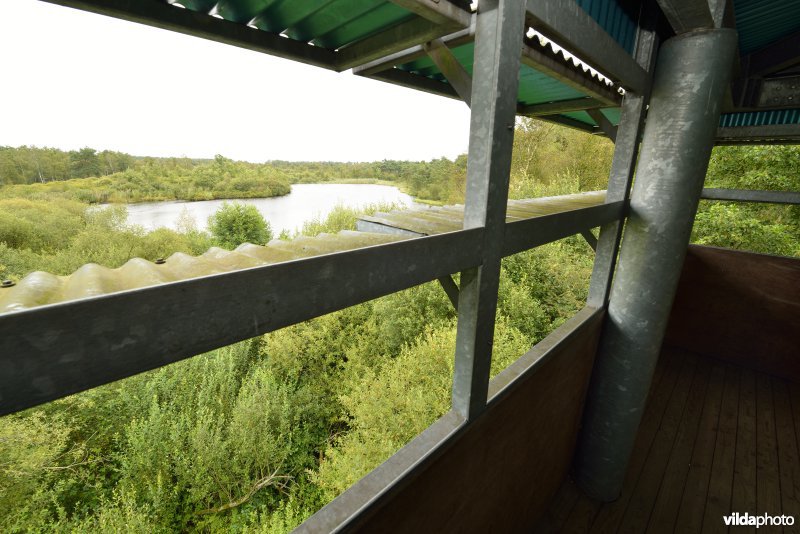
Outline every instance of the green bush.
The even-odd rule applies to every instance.
[[[217,245],[224,248],[232,249],[243,243],[249,243],[261,245],[265,244],[272,239],[271,227],[255,206],[246,204],[224,202],[220,208],[208,219],[208,226]]]

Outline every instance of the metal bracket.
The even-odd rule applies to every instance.
[[[460,290],[458,286],[455,282],[451,275],[444,275],[446,276],[439,277],[438,280],[441,286],[447,295],[453,306],[456,311],[458,310],[458,306],[459,294]]]
[[[581,234],[592,249],[596,253],[598,240],[590,229],[581,231]]]
[[[452,52],[447,46],[442,39],[435,39],[423,45],[426,52],[433,61],[445,76],[450,84],[469,107],[471,103],[472,83],[472,79],[470,75],[459,62]]]
[[[613,125],[599,109],[588,109],[586,111],[599,127],[612,142],[616,142],[617,131],[617,127]]]

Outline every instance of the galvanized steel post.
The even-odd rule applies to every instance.
[[[715,29],[690,32],[667,40],[659,51],[649,109],[620,257],[591,384],[576,462],[576,479],[580,487],[592,497],[605,501],[618,499],[644,407],[686,251],[719,119],[723,94],[729,82],[737,36],[733,29]]]
[[[524,31],[525,0],[482,0],[478,5],[471,99],[471,114],[464,229],[483,227],[481,267],[461,272],[455,364],[452,398],[453,409],[466,419],[472,419],[484,409],[487,399],[498,288],[504,236],[508,188],[518,91],[520,58]]]

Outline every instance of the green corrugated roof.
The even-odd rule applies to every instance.
[[[421,20],[421,16],[388,0],[174,0],[175,4],[190,11],[208,15],[209,21],[195,15],[182,19],[170,10],[182,8],[168,6],[173,0],[139,1],[109,7],[110,14],[124,18],[129,11],[133,20],[159,25],[165,21],[170,28],[220,40],[333,69],[340,69],[377,59],[383,54],[399,53],[414,43],[469,26],[468,0],[433,1],[453,11],[436,15],[449,21],[438,33],[425,23],[404,25],[398,36],[388,36],[358,47],[366,39],[409,22]],[[740,54],[745,55],[764,48],[800,30],[800,0],[734,0],[735,17],[740,40]],[[526,106],[564,101],[599,94],[589,89],[582,91],[580,86],[592,86],[591,75],[583,72],[546,45],[534,51],[557,63],[555,67],[543,72],[561,72],[556,79],[527,64],[520,69],[519,105]],[[635,47],[638,15],[642,2],[627,0],[573,0],[629,54]],[[798,119],[791,113],[765,112],[722,116],[721,125],[740,124],[796,124]],[[402,70],[431,80],[447,81],[429,58],[424,57],[396,66]],[[389,81],[442,94],[453,94],[450,90],[403,73],[403,76],[384,76]],[[453,53],[464,68],[471,74],[474,44],[468,43],[455,47]],[[587,113],[580,111],[561,115],[575,125],[597,126]],[[211,15],[241,25],[248,24],[251,28],[234,29],[226,25],[212,30]],[[609,108],[602,111],[614,125],[619,121],[619,108]],[[561,65],[576,72],[563,74]],[[614,104],[607,94],[600,99]],[[82,7],[78,0],[57,0],[76,3]],[[100,0],[91,0],[89,9]],[[419,57],[419,48],[410,55]],[[459,42],[464,44],[465,38],[461,34]]]
[[[251,23],[257,28],[275,33],[281,33],[294,40],[305,42],[333,50],[365,38],[414,17],[413,13],[385,0],[321,0],[309,1],[287,0],[221,0],[217,2],[206,0],[183,0],[176,2],[191,10],[207,13],[216,5],[216,14],[226,20],[244,24]]]
[[[577,4],[593,18],[597,23],[627,51],[632,54],[634,49],[637,29],[637,21],[631,18],[616,0],[576,0]]]
[[[578,111],[574,112],[564,113],[561,115],[584,123],[590,125],[596,125],[596,122],[591,118],[587,112],[583,111]],[[621,113],[620,108],[607,108],[599,110],[614,126],[618,125]]]
[[[561,82],[525,65],[521,65],[518,99],[519,103],[524,105],[578,98],[586,95]],[[442,81],[446,80],[444,76],[429,57],[424,57],[400,66],[402,70]],[[453,48],[452,52],[466,71],[472,75],[474,54],[474,43],[470,43]]]
[[[741,54],[748,54],[777,41],[793,33],[800,31],[800,1],[796,0],[733,0],[737,29],[739,33],[739,45]]]
[[[800,109],[793,109],[791,110],[775,110],[769,111],[747,112],[724,114],[720,120],[720,126],[725,127],[742,127],[772,125],[791,124],[800,124]]]
[[[262,30],[281,34],[291,39],[333,50],[358,41],[416,17],[413,13],[385,0],[324,0],[308,1],[286,0],[180,0],[177,3],[191,10],[207,13],[211,12],[231,22],[250,24]],[[520,105],[527,105],[579,98],[585,94],[528,66],[521,66],[519,99]],[[631,51],[635,43],[636,22],[613,0],[578,0],[579,4],[626,50]],[[447,80],[429,58],[425,57],[398,67],[403,70],[441,81]],[[468,72],[472,72],[474,45],[469,43],[453,49],[453,53]],[[586,116],[584,123],[595,124]]]

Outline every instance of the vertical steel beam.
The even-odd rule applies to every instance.
[[[609,502],[619,497],[627,466],[643,411],[689,239],[718,123],[723,95],[729,82],[737,38],[736,31],[728,29],[711,29],[686,33],[666,41],[660,49],[637,173],[630,204],[630,214],[621,247],[619,262],[590,388],[576,465],[577,483],[592,497]]]
[[[518,88],[521,48],[524,30],[525,0],[482,0],[478,6],[471,100],[471,116],[464,229],[483,227],[483,261],[481,267],[462,272],[459,299],[455,368],[452,397],[453,409],[467,419],[472,419],[485,409],[487,398],[504,231]]]
[[[627,201],[632,183],[639,150],[639,146],[649,94],[638,94],[628,90],[624,96],[607,190],[606,202]],[[600,230],[587,304],[594,307],[604,307],[608,299],[623,227],[623,220],[604,225]],[[654,9],[650,9],[642,27],[638,31],[635,55],[636,62],[650,74],[653,70],[658,42],[655,27]]]

